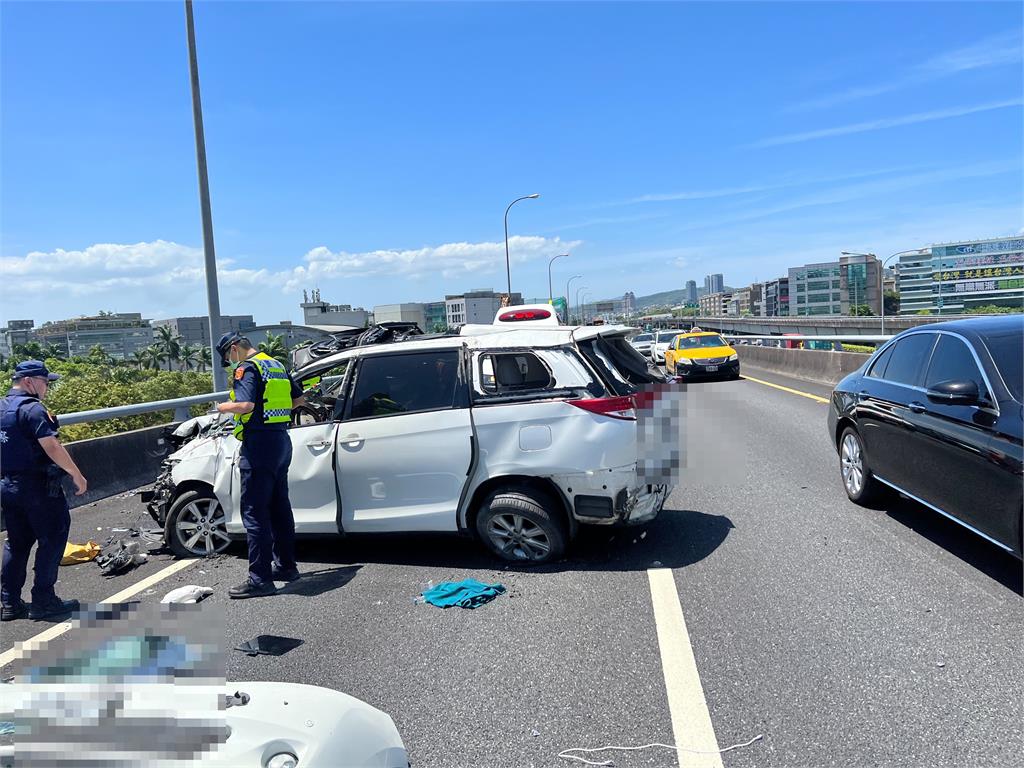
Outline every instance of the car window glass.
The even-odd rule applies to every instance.
[[[1015,400],[1019,402],[1024,402],[1024,394],[1022,394],[1022,385],[1024,385],[1024,338],[1020,332],[1002,334],[985,337],[985,342],[1000,374]]]
[[[481,384],[483,391],[491,394],[519,392],[548,389],[555,385],[549,370],[536,355],[528,352],[486,354],[481,357]]]
[[[343,385],[349,361],[347,360],[337,365],[312,375],[305,375],[299,380],[306,403],[295,410],[293,421],[297,425],[310,425],[340,419],[344,402],[343,395]]]
[[[916,386],[920,384],[924,365],[927,360],[935,341],[935,333],[918,333],[899,340],[896,345],[887,365],[884,378],[889,381],[907,385]]]
[[[412,354],[367,356],[360,363],[352,397],[351,419],[393,415],[404,413],[450,408],[456,404],[459,360],[458,352],[445,350]]]
[[[948,381],[974,381],[982,395],[987,394],[984,380],[971,352],[962,340],[952,336],[943,334],[939,338],[933,353],[925,381],[926,389],[936,384]]]
[[[890,345],[884,349],[881,353],[876,353],[875,358],[872,362],[868,375],[869,377],[880,378],[884,378],[886,367],[894,349],[895,345]]]

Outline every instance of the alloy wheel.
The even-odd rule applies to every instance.
[[[231,541],[226,532],[224,511],[217,499],[198,499],[186,505],[181,511],[175,523],[176,533],[183,547],[193,554],[199,556],[206,556],[222,552],[230,545]]]
[[[487,533],[493,545],[503,553],[516,559],[530,561],[541,560],[551,552],[551,543],[547,534],[539,525],[524,516],[512,513],[505,513],[494,516],[487,524]]]
[[[864,475],[863,453],[859,440],[850,432],[843,438],[841,454],[841,472],[844,484],[851,497],[859,495],[863,487]]]

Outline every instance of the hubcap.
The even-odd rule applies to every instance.
[[[864,476],[863,456],[860,444],[856,437],[852,434],[847,434],[843,439],[841,455],[841,471],[844,484],[849,494],[855,496],[859,494],[863,486]]]
[[[231,543],[226,531],[224,513],[217,499],[201,499],[189,503],[180,513],[175,525],[176,533],[179,541],[187,551],[195,555],[206,556],[221,552]]]
[[[493,545],[504,554],[519,560],[537,561],[545,557],[551,552],[551,544],[548,536],[542,528],[524,516],[513,513],[498,514],[489,521],[487,529],[488,535]]]

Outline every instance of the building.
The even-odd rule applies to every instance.
[[[181,337],[183,344],[189,346],[201,346],[206,347],[211,345],[209,330],[209,318],[204,316],[190,316],[155,320],[151,324],[154,330],[160,327],[169,327],[177,336]],[[221,315],[219,328],[213,339],[215,341],[226,332],[237,332],[244,335],[248,331],[256,327],[252,315]]]
[[[995,238],[991,239],[933,245],[918,252],[900,257],[897,271],[900,297],[900,314],[914,314],[926,312],[933,314],[956,314],[973,308],[991,305],[1024,309],[1024,238]]]
[[[315,289],[311,296],[304,290],[303,295],[304,301],[300,304],[304,314],[304,321],[307,326],[357,327],[367,327],[374,321],[371,313],[360,307],[354,308],[350,305],[331,305],[321,299],[319,289]]]
[[[846,315],[855,314],[853,308],[857,306],[867,306],[872,314],[877,315],[881,313],[882,292],[882,271],[880,259],[870,254],[851,254],[841,256],[839,262],[840,268],[841,309],[839,314]]]
[[[769,281],[764,284],[764,297],[761,316],[772,317],[782,317],[789,316],[790,312],[789,281],[788,277],[781,277],[774,280]]]
[[[149,319],[143,319],[140,313],[112,313],[93,317],[84,317],[45,323],[34,331],[35,339],[44,345],[53,344],[70,357],[85,357],[94,346],[98,345],[113,359],[126,360],[131,358],[136,351],[140,351],[153,344],[153,332]]]
[[[624,294],[623,301],[623,310],[622,314],[628,317],[632,316],[636,311],[636,298],[634,292],[630,291]]]
[[[688,280],[686,284],[684,292],[684,302],[687,304],[697,304],[698,294],[696,282],[693,280]]]
[[[788,280],[790,299],[790,316],[825,315],[840,315],[842,311],[841,289],[842,283],[839,261],[808,264],[800,267],[793,267],[788,270]]]
[[[720,292],[709,293],[699,298],[700,315],[708,317],[728,315],[732,298],[732,293]]]
[[[724,279],[722,273],[716,273],[705,276],[705,290],[706,294],[724,293]]]
[[[374,307],[373,312],[374,322],[378,324],[389,322],[414,322],[423,332],[429,332],[426,319],[425,307],[424,303],[402,303],[400,304],[378,305]]]
[[[11,320],[6,327],[0,329],[0,358],[6,359],[12,355],[16,346],[26,344],[33,339],[34,320]]]
[[[512,293],[508,302],[504,301],[508,294],[496,293],[492,290],[473,290],[460,295],[449,295],[445,297],[446,311],[446,323],[450,329],[465,324],[492,324],[496,314],[503,306],[514,306],[523,304],[521,293]]]
[[[424,314],[426,327],[423,328],[425,333],[437,332],[447,327],[447,305],[443,300],[438,302],[429,302],[424,304]]]

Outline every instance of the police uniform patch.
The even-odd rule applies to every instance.
[[[235,380],[241,380],[244,376],[245,371],[243,367],[238,367],[235,372],[234,376]]]

